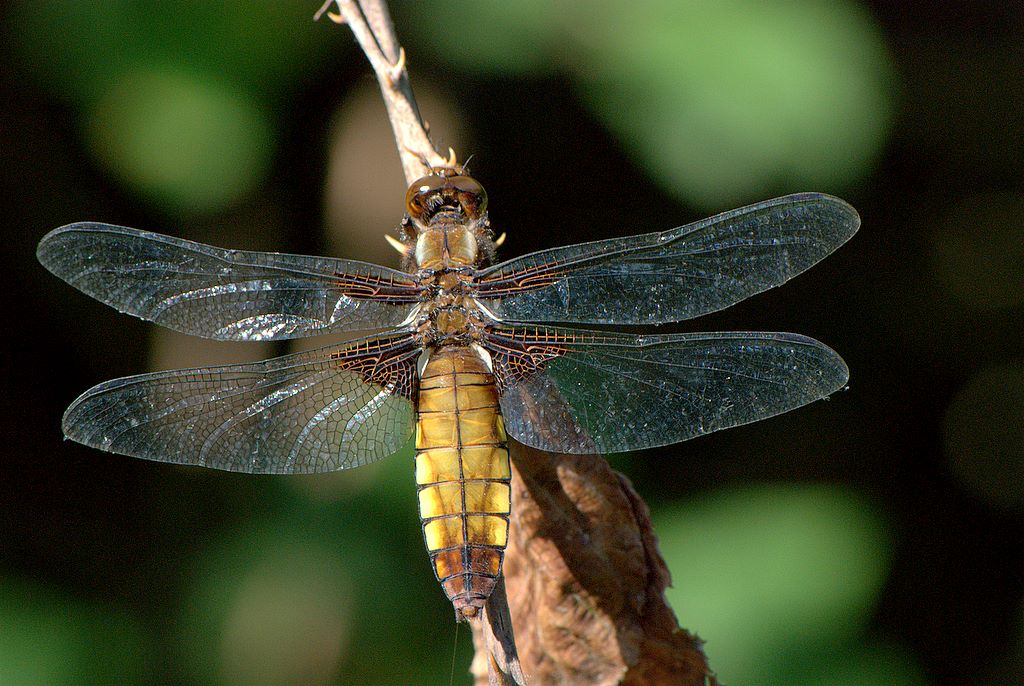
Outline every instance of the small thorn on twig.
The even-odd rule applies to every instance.
[[[431,148],[430,153],[424,153],[403,144],[402,148],[406,154],[412,156],[423,166],[425,174],[429,174],[435,168],[444,166],[446,163],[444,159]]]
[[[405,153],[410,155],[414,157],[425,167],[429,168],[431,165],[426,155],[408,146],[404,145],[402,147]]]
[[[406,67],[406,54],[404,48],[400,46],[399,51],[399,56],[396,62],[390,66],[388,73],[388,78],[390,83],[394,88],[400,80]]]
[[[453,148],[449,146],[449,157],[446,161],[446,166],[453,168],[457,166],[457,157],[455,152]]]
[[[384,237],[390,246],[392,247],[402,255],[404,256],[407,252],[408,248],[405,244],[388,234],[385,234]]]
[[[503,232],[495,241],[495,247],[501,247],[504,243],[507,237],[507,232]]]
[[[319,21],[326,12],[328,18],[336,24],[343,24],[346,22],[345,18],[341,14],[327,11],[329,7],[335,4],[336,0],[326,0],[316,13],[314,15],[314,21]]]

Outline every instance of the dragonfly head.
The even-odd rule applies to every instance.
[[[406,198],[406,209],[408,214],[414,221],[428,225],[436,218],[445,218],[459,222],[467,222],[478,221],[485,216],[487,205],[487,195],[481,184],[471,177],[461,173],[459,169],[434,169],[432,174],[420,178],[409,187]]]
[[[407,270],[468,266],[480,267],[493,261],[496,247],[489,226],[487,215],[487,194],[480,183],[466,174],[461,167],[432,169],[430,174],[419,179],[410,186],[406,198],[407,217],[401,228],[403,255],[406,259],[403,265]]]

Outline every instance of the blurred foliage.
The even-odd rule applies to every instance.
[[[189,668],[191,684],[262,684],[279,686],[336,683],[341,673],[349,684],[432,684],[450,669],[451,652],[425,641],[407,641],[402,637],[436,635],[438,626],[451,627],[450,608],[430,573],[417,522],[410,447],[377,465],[345,474],[333,483],[345,498],[330,499],[320,483],[311,491],[304,487],[319,477],[289,477],[267,480],[276,486],[268,495],[276,511],[251,518],[244,526],[225,531],[204,550],[197,551],[191,565],[190,586],[178,621],[181,663]],[[402,658],[384,661],[382,651]]]
[[[17,1],[7,24],[23,65],[31,67],[30,73],[55,96],[85,103],[98,97],[124,74],[146,66],[167,65],[184,71],[212,76],[268,97],[286,88],[333,43],[325,32],[315,28],[309,8],[302,3],[282,3],[271,0],[231,0],[215,3],[175,2],[153,3],[129,0],[84,0],[61,7],[59,13],[25,0]],[[290,26],[286,40],[282,40],[281,26]]]
[[[430,44],[459,67],[484,72],[567,73],[596,114],[667,191],[696,206],[714,210],[785,188],[842,190],[861,179],[876,162],[888,136],[892,116],[894,71],[876,25],[856,3],[815,0],[769,4],[748,0],[721,2],[662,0],[638,3],[621,0],[613,2],[522,3],[472,2],[465,0],[440,4],[414,3],[409,8],[417,18],[413,25],[459,26],[465,30],[440,32]]]
[[[250,100],[211,80],[193,80],[181,72],[149,72],[137,71],[114,84],[88,109],[88,144],[95,157],[144,197],[172,211],[179,208],[192,212],[215,210],[244,197],[266,176],[273,147],[272,133],[267,113]]]
[[[52,588],[43,588],[34,583],[12,578],[0,578],[0,682],[6,686],[68,686],[80,684],[146,683],[152,676],[153,646],[139,625],[122,611],[70,597]]]
[[[995,505],[1008,508],[1019,508],[1024,505],[1024,374],[1024,362],[988,366],[975,373],[960,390],[947,408],[944,424],[944,441],[952,472],[968,489]]]
[[[675,585],[666,595],[686,624],[698,628],[710,660],[724,683],[780,685],[799,683],[865,683],[918,684],[917,678],[895,681],[882,679],[893,672],[891,652],[876,654],[866,647],[855,648],[867,630],[871,612],[888,571],[891,549],[884,520],[868,502],[839,487],[779,485],[737,488],[656,513],[654,520]],[[810,680],[808,675],[826,669],[834,673],[827,681]],[[896,672],[914,674],[905,656],[898,661]],[[865,681],[856,675],[866,671],[873,678]]]
[[[98,162],[141,196],[171,214],[197,214],[219,210],[249,195],[266,177],[275,143],[270,108],[281,101],[302,71],[313,67],[327,46],[325,32],[315,30],[309,10],[301,3],[231,1],[208,3],[85,0],[61,8],[59,13],[41,4],[22,0],[15,5],[9,24],[21,63],[40,85],[81,109],[85,135]],[[290,26],[287,40],[281,40],[280,26]]]

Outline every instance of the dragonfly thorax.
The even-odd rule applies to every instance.
[[[475,298],[460,291],[439,293],[435,298],[422,304],[419,311],[418,326],[425,345],[466,344],[475,341],[479,338],[484,327],[495,322],[489,313],[481,307]]]
[[[420,232],[416,239],[414,256],[418,270],[438,270],[456,267],[471,267],[477,264],[479,251],[477,238],[469,228],[463,225],[449,225],[436,228],[430,228]]]

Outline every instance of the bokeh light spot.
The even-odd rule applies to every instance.
[[[110,171],[155,203],[171,211],[182,213],[201,213],[220,209],[249,193],[266,174],[272,153],[273,137],[267,114],[257,103],[223,83],[172,70],[138,70],[124,76],[97,101],[88,113],[87,136],[92,152]]]
[[[944,424],[944,442],[951,470],[957,479],[974,493],[999,506],[1008,508],[1024,506],[1024,379],[1024,363],[1009,363],[983,369],[970,378],[947,408]]]
[[[676,585],[666,592],[682,623],[708,641],[706,648],[710,661],[726,683],[762,683],[767,668],[793,659],[793,650],[811,655],[812,646],[835,645],[862,631],[888,569],[890,553],[882,519],[864,499],[837,487],[777,485],[740,488],[721,492],[705,500],[658,514],[654,517],[663,552]]]
[[[1017,194],[985,194],[964,199],[949,209],[934,231],[932,251],[934,268],[944,288],[964,305],[973,309],[985,310],[1018,306],[1024,303],[1024,240],[1021,235],[1024,222],[1024,196]]]
[[[348,573],[336,555],[323,549],[320,543],[297,531],[261,529],[236,533],[198,560],[201,565],[181,622],[181,644],[186,654],[183,659],[200,682],[209,682],[211,673],[220,675],[219,683],[231,684],[242,683],[266,686],[333,683],[351,630],[351,616],[354,603]]]
[[[778,191],[842,188],[867,173],[885,143],[892,113],[892,67],[875,22],[854,3],[807,0],[791,3],[667,1],[607,4],[607,11],[583,14],[576,37],[586,48],[577,66],[584,93],[598,115],[644,165],[650,168],[668,191],[699,207],[715,209]]]
[[[329,577],[327,568],[314,559],[293,558],[274,560],[251,571],[237,590],[223,629],[221,667],[225,683],[240,683],[269,686],[326,684],[332,682],[341,657],[347,626],[341,614],[347,600],[336,579]]]

